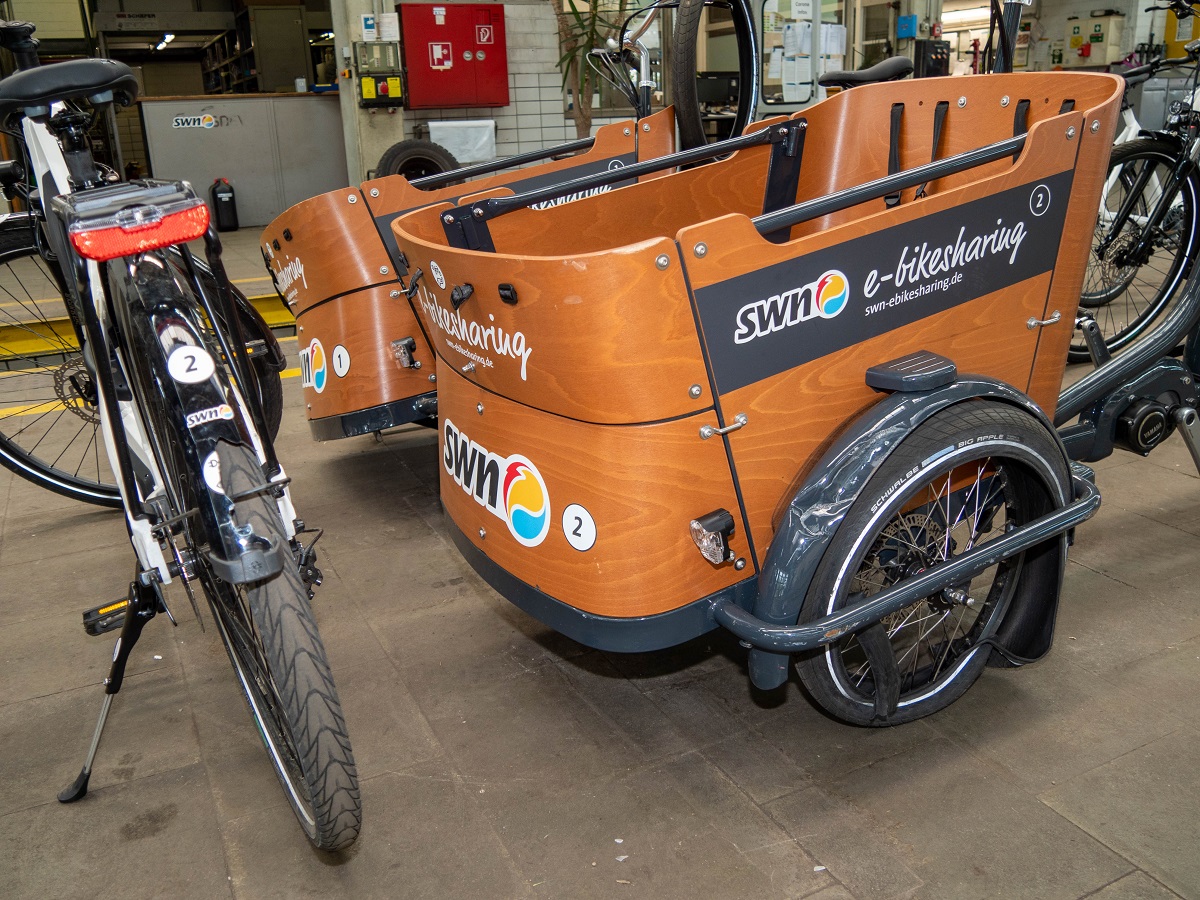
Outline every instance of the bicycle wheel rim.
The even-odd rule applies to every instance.
[[[1095,251],[1090,255],[1080,307],[1095,318],[1106,347],[1113,353],[1128,346],[1149,330],[1168,308],[1188,274],[1197,249],[1197,236],[1194,221],[1200,199],[1200,193],[1193,175],[1183,180],[1162,225],[1157,228],[1151,257],[1143,264],[1130,263],[1122,268],[1113,262],[1114,256],[1140,236],[1139,217],[1144,220],[1152,206],[1151,202],[1139,200],[1121,234],[1113,240],[1105,260],[1096,259]],[[1120,205],[1137,176],[1137,165],[1154,167],[1154,174],[1146,180],[1148,185],[1165,182],[1173,163],[1172,151],[1153,142],[1133,142],[1115,149],[1111,168],[1117,170],[1117,177],[1106,180],[1106,194],[1096,229],[1096,242],[1108,238],[1105,210],[1111,215]],[[1070,360],[1081,361],[1090,358],[1086,344],[1079,338],[1070,345]]]
[[[93,504],[115,507],[121,502],[102,439],[94,382],[82,358],[72,323],[55,275],[36,247],[36,231],[17,220],[7,222],[0,236],[0,462],[17,474],[55,492]]]

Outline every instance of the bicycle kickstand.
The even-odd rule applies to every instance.
[[[120,634],[117,641],[109,674],[104,683],[105,697],[84,765],[75,781],[58,794],[58,800],[63,803],[75,802],[86,795],[93,763],[114,697],[121,688],[128,659],[146,624],[158,612],[160,600],[155,584],[144,584],[140,579],[130,583],[129,600]]]

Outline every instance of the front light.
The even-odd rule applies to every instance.
[[[734,555],[730,550],[728,542],[734,531],[734,520],[730,512],[724,509],[719,509],[691,521],[689,526],[692,539],[706,560],[717,565],[733,559]]]

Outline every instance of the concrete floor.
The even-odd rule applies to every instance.
[[[1122,453],[1098,466],[1103,510],[1080,530],[1071,557],[1054,650],[1044,662],[1020,670],[989,670],[962,700],[935,717],[892,730],[852,730],[822,716],[794,682],[776,707],[755,703],[737,642],[718,632],[672,651],[636,656],[601,654],[562,638],[510,606],[475,577],[446,539],[437,495],[436,435],[420,428],[323,444],[310,441],[295,377],[285,381],[287,409],[279,443],[303,518],[328,530],[320,545],[326,580],[315,601],[359,764],[365,821],[359,844],[341,859],[311,851],[276,784],[207,613],[205,633],[176,593],[177,629],[161,617],[145,632],[114,708],[86,800],[64,807],[53,798],[78,772],[97,714],[114,636],[88,638],[78,622],[82,609],[123,594],[133,563],[120,516],[57,498],[0,470],[0,801],[0,897],[84,897],[725,898],[1200,898],[1200,480],[1177,435],[1148,460]],[[228,240],[231,275],[261,293],[252,231]]]

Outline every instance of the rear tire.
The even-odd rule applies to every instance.
[[[798,621],[803,624],[849,606],[859,594],[869,597],[929,567],[989,541],[1058,507],[1069,494],[1070,477],[1060,449],[1047,429],[1020,410],[1000,403],[974,401],[947,408],[922,424],[883,463],[854,502],[821,560]],[[979,643],[996,635],[1008,614],[1022,578],[1049,577],[1043,564],[1023,570],[1028,551],[1004,560],[953,590],[931,595],[881,620],[901,677],[899,707],[886,721],[875,718],[875,685],[870,662],[854,634],[799,659],[797,670],[810,695],[831,715],[850,724],[870,726],[903,724],[936,712],[962,696],[986,666],[991,651]]]
[[[439,174],[459,168],[459,163],[451,153],[438,144],[425,140],[407,140],[393,145],[384,152],[376,168],[376,177],[391,175],[402,175],[410,182],[423,177]]]
[[[304,585],[290,557],[282,572],[267,580],[243,586],[227,584],[205,566],[202,575],[218,627],[269,756],[295,814],[310,841],[320,850],[337,852],[355,841],[361,826],[361,805],[355,765],[340,702]],[[249,448],[222,443],[218,448],[224,492],[236,497],[262,484],[261,469]],[[238,526],[250,526],[255,535],[288,545],[276,505],[268,493],[260,492],[235,501],[234,517]]]

